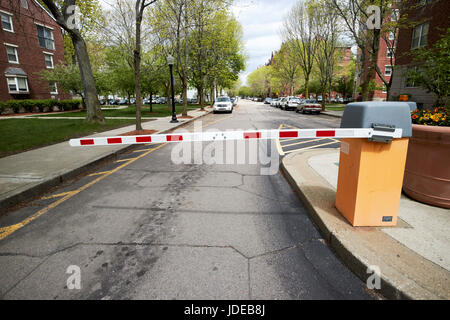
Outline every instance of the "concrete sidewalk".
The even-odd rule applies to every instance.
[[[9,156],[0,159],[0,213],[6,209],[19,203],[33,198],[45,191],[65,181],[75,177],[86,170],[98,166],[103,162],[116,158],[118,154],[136,146],[102,146],[88,149],[80,148],[75,153],[68,141]],[[179,123],[170,123],[171,117],[158,118],[141,124],[144,130],[155,130],[159,133],[172,130],[211,112],[211,108],[207,108],[208,111],[192,110],[187,113],[193,119],[179,119]],[[135,130],[135,125],[128,126],[92,135],[90,137],[117,136]]]
[[[382,278],[380,291],[386,298],[395,299],[450,299],[450,257],[449,253],[450,243],[450,217],[448,210],[423,204],[402,196],[399,211],[398,226],[389,228],[367,227],[352,227],[335,208],[335,201],[339,160],[339,151],[335,149],[317,149],[293,153],[283,158],[281,166],[290,183],[308,209],[313,219],[330,245],[347,266],[352,269],[364,282],[371,275],[367,273],[367,268],[374,265],[380,268]]]
[[[326,111],[321,111],[321,114],[338,118],[342,118],[344,111],[338,111],[328,110],[324,110]]]

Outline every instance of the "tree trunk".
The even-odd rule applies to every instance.
[[[104,124],[105,120],[102,114],[94,79],[91,67],[86,45],[83,39],[75,33],[71,33],[70,35],[73,43],[79,64],[80,73],[83,86],[84,98],[86,106],[86,117],[85,121],[89,123],[99,123]]]
[[[141,76],[140,72],[141,60],[141,25],[143,10],[143,2],[141,5],[140,1],[136,1],[136,44],[134,52],[135,90],[136,116],[136,130],[142,130],[141,117],[141,107],[142,103],[141,90]]]
[[[182,82],[182,93],[183,105],[182,116],[187,116],[187,81],[186,77],[183,77]]]
[[[326,110],[325,109],[325,101],[326,103],[325,99],[326,101],[325,95],[325,91],[326,90],[322,89],[322,103],[321,101],[322,111]]]
[[[305,98],[308,99],[309,99],[309,76],[307,77],[305,77]]]
[[[150,113],[154,112],[153,111],[152,109],[153,105],[152,100],[152,96],[153,94],[151,88],[150,90]]]

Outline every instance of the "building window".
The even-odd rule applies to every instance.
[[[39,46],[48,49],[53,50],[55,49],[54,44],[53,31],[49,28],[40,25],[36,25],[37,29],[38,40]]]
[[[424,5],[428,4],[432,2],[432,0],[418,0],[418,4],[422,6],[423,5]]]
[[[21,0],[22,7],[26,9],[28,9],[28,4],[27,0]]]
[[[58,94],[57,86],[56,82],[50,81],[49,83],[50,93],[53,94]]]
[[[391,40],[395,40],[395,32],[391,31],[389,33],[389,38],[387,39]]]
[[[399,9],[395,9],[392,11],[391,20],[392,21],[397,21],[399,17]]]
[[[54,68],[53,59],[53,54],[45,53],[44,54],[45,60],[45,64],[47,69],[52,69]]]
[[[411,71],[417,72],[418,71],[418,67],[416,66],[414,67],[409,69],[407,74],[406,85],[404,85],[408,88],[412,88],[416,87],[416,85],[414,79],[411,77],[410,72]]]
[[[12,15],[5,12],[0,12],[2,28],[3,30],[11,32],[14,32],[12,19]]]
[[[391,76],[392,74],[392,66],[388,65],[386,66],[385,67],[385,71],[384,75],[387,76]]]
[[[24,94],[29,93],[28,85],[26,77],[7,77],[7,78],[9,93],[14,94]]]
[[[17,46],[5,44],[9,64],[10,63],[19,64],[17,48]]]
[[[413,30],[412,37],[411,49],[414,49],[420,47],[425,46],[427,42],[427,38],[429,26],[429,23],[425,23],[415,27]]]
[[[393,56],[394,51],[393,50],[392,48],[387,48],[387,58],[392,58]]]

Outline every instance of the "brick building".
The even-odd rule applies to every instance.
[[[58,90],[56,83],[50,83],[42,79],[36,73],[42,70],[51,69],[56,65],[64,61],[64,54],[62,30],[51,15],[36,0],[0,0],[0,15],[1,19],[0,40],[0,83],[0,100],[21,99],[69,99],[69,95]]]
[[[409,80],[407,75],[409,70],[419,65],[413,63],[413,53],[415,49],[423,46],[430,47],[444,35],[446,31],[450,26],[450,0],[410,0],[406,6],[403,13],[408,15],[408,21],[413,25],[399,31],[398,42],[396,56],[396,64],[390,95],[393,97],[403,94],[407,94],[411,95],[410,100],[417,102],[418,105],[427,107],[432,106],[437,97],[432,93],[428,93],[427,90],[416,86],[413,82]]]

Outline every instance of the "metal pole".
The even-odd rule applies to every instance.
[[[170,71],[171,90],[172,110],[172,121],[171,119],[170,123],[175,123],[180,122],[177,120],[175,107],[174,92],[174,81],[172,68],[173,68],[172,64],[169,65]]]

